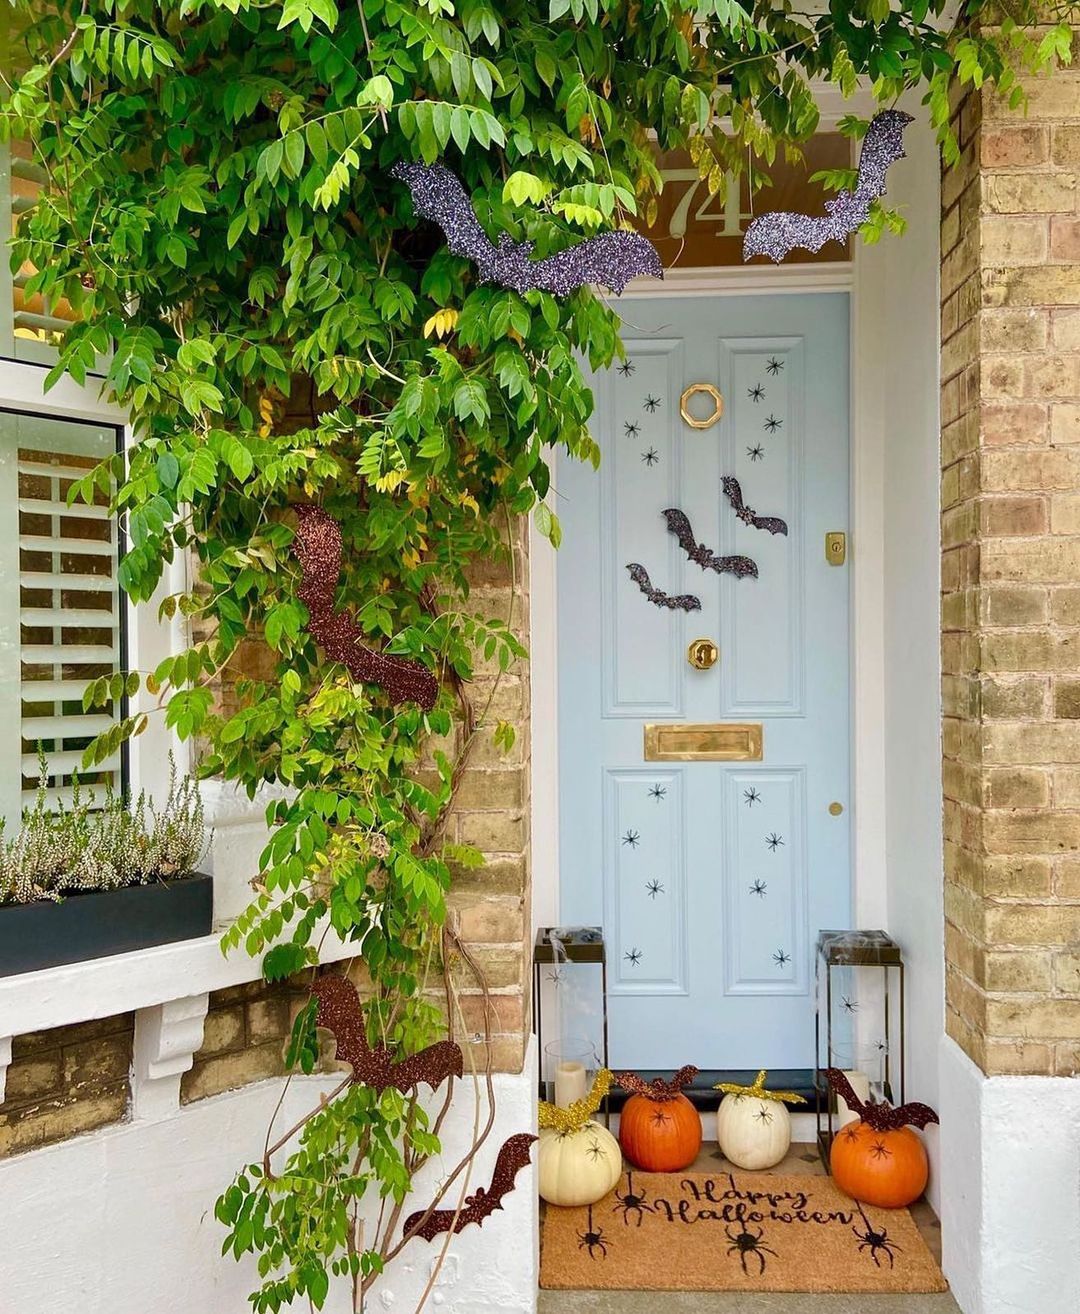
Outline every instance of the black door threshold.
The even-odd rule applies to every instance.
[[[713,1087],[720,1083],[752,1086],[757,1076],[757,1070],[701,1070],[692,1084],[682,1091],[700,1112],[715,1111],[724,1095]],[[805,1104],[787,1103],[792,1111],[808,1111],[814,1108],[813,1069],[769,1069],[766,1088],[792,1092],[803,1097]],[[629,1097],[629,1093],[613,1086],[609,1098],[609,1107],[612,1112],[618,1112]],[[637,1075],[649,1082],[659,1077],[670,1081],[674,1076],[674,1070],[637,1070]]]

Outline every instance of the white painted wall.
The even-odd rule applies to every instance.
[[[1080,1309],[1080,1080],[1046,1077],[986,1077],[950,1038],[940,1045],[942,1138],[941,1142],[943,1267],[963,1314],[1063,1314]]]
[[[250,1255],[242,1264],[220,1254],[224,1231],[213,1215],[213,1204],[239,1167],[260,1157],[268,1119],[283,1083],[273,1080],[197,1103],[162,1121],[128,1123],[0,1163],[3,1239],[0,1249],[0,1314],[147,1314],[241,1314],[258,1279]],[[426,1308],[441,1314],[525,1314],[534,1309],[538,1261],[536,1180],[532,1168],[521,1172],[502,1212],[455,1237]],[[474,1168],[468,1190],[489,1184],[497,1149],[508,1135],[535,1127],[533,1092],[527,1076],[495,1076],[497,1123]],[[439,1244],[416,1240],[403,1252],[369,1298],[368,1309],[413,1314],[440,1251]],[[453,1115],[444,1127],[444,1153],[422,1173],[415,1206],[427,1204],[431,1187],[455,1162],[471,1138],[475,1103],[472,1082],[458,1082]],[[276,1124],[284,1129],[337,1082],[312,1078],[293,1081]],[[352,1307],[343,1289],[333,1286],[326,1314],[345,1314]]]
[[[944,936],[940,754],[939,485],[939,170],[936,146],[924,112],[918,112],[905,137],[908,159],[890,171],[888,202],[900,207],[909,223],[905,236],[866,250],[865,259],[879,285],[883,313],[872,329],[880,359],[883,447],[883,600],[886,907],[886,927],[901,944],[907,966],[907,1096],[936,1106],[939,1097],[938,1052],[944,1029]],[[931,1128],[926,1138],[934,1161],[937,1157],[937,1132]],[[936,1206],[940,1199],[936,1172],[930,1195]]]

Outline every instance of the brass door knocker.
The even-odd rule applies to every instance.
[[[687,654],[687,659],[690,665],[695,669],[704,671],[709,669],[718,661],[719,651],[717,645],[713,640],[706,638],[699,638],[692,641],[688,647]]]
[[[680,399],[680,414],[684,422],[693,428],[701,430],[709,428],[719,420],[723,413],[723,398],[721,392],[714,386],[708,383],[696,383],[688,386],[683,392]],[[705,394],[711,398],[714,408],[712,414],[705,418],[699,419],[693,416],[689,409],[689,401],[697,394]]]

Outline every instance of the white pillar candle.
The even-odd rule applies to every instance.
[[[570,1060],[561,1060],[555,1067],[555,1104],[561,1108],[566,1108],[577,1100],[584,1099],[587,1093],[586,1070],[583,1063]]]
[[[869,1100],[870,1084],[868,1075],[860,1070],[845,1070],[844,1074],[856,1095],[864,1104]],[[837,1112],[838,1126],[841,1128],[850,1123],[859,1120],[859,1114],[848,1106],[846,1102],[841,1096],[837,1094]]]

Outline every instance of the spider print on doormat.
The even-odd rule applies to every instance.
[[[634,1171],[624,1175],[609,1196],[587,1208],[547,1208],[542,1226],[541,1286],[549,1289],[676,1291],[891,1293],[938,1292],[948,1288],[908,1210],[881,1210],[858,1204],[841,1192],[827,1176],[736,1173],[652,1174]]]

